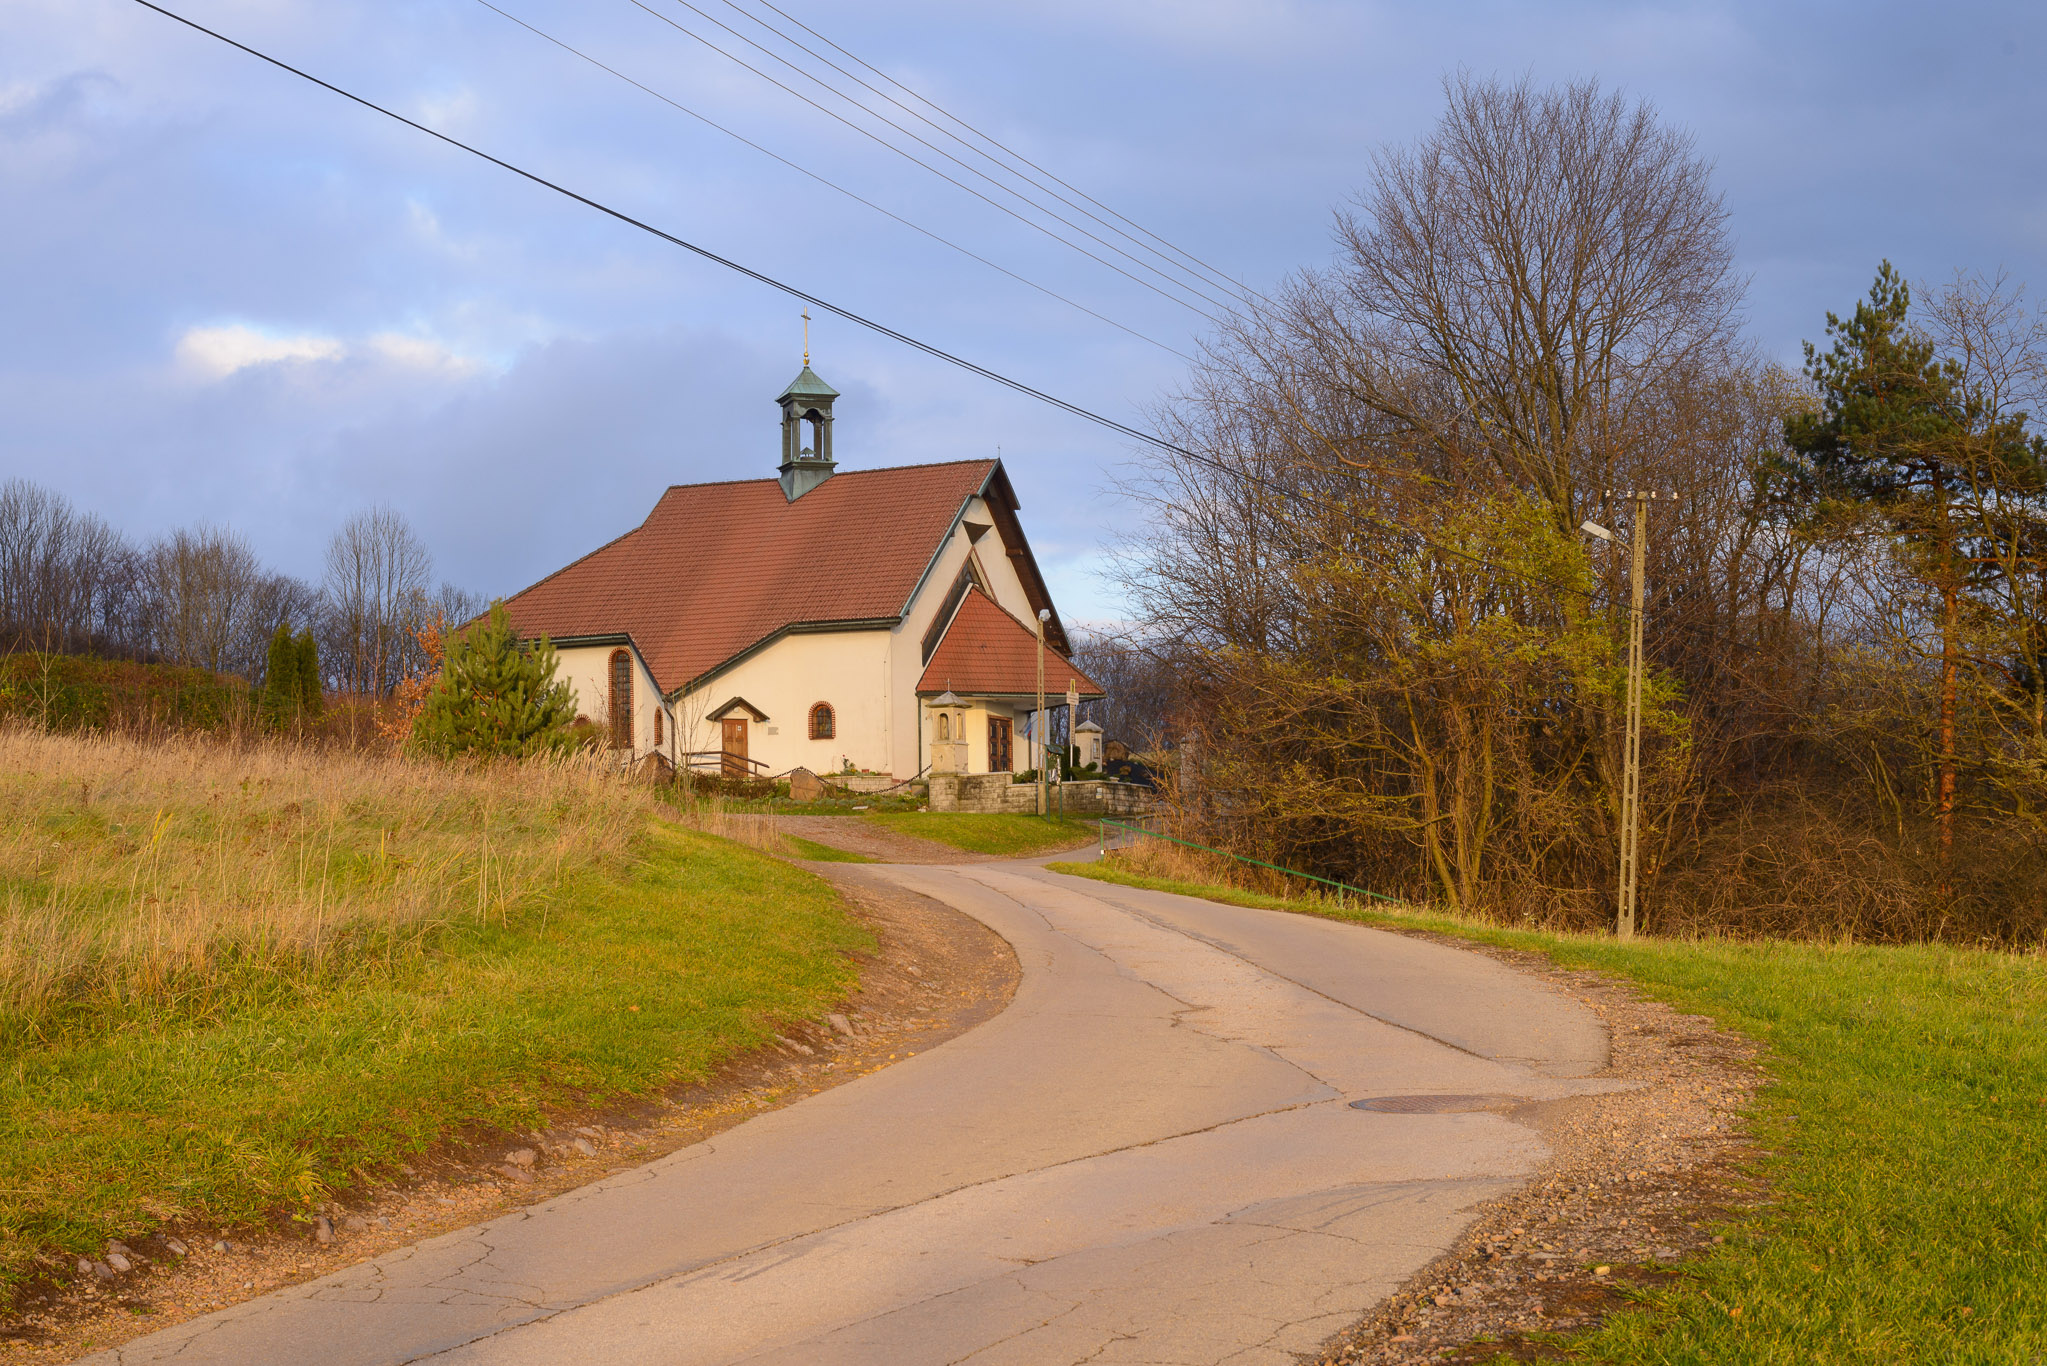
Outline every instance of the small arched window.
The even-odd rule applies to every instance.
[[[629,749],[633,742],[632,663],[629,651],[621,648],[612,653],[609,664],[609,716],[612,748]]]
[[[940,711],[937,717],[937,740],[943,744],[951,741],[951,722],[950,717],[947,713]]]
[[[664,710],[658,706],[654,714],[654,727],[653,742],[656,748],[664,744]]]
[[[829,703],[818,702],[809,710],[809,738],[815,740],[836,738],[835,712]]]

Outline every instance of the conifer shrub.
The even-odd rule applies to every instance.
[[[294,643],[299,708],[308,720],[318,720],[324,711],[324,699],[317,643],[311,629],[307,627],[301,630]]]
[[[441,674],[427,691],[411,735],[415,747],[438,758],[471,755],[522,758],[576,748],[574,695],[567,683],[556,679],[557,654],[545,636],[529,645],[516,634],[501,602],[496,602],[486,617],[448,636]]]
[[[264,722],[273,729],[287,728],[298,716],[301,706],[301,690],[299,678],[299,657],[296,643],[288,626],[279,624],[268,646],[265,676],[260,696],[260,709]]]

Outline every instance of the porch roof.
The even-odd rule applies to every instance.
[[[917,686],[919,696],[930,696],[950,691],[967,697],[1036,698],[1038,642],[1033,630],[976,588],[965,593]],[[1107,694],[1078,667],[1048,644],[1045,648],[1045,690],[1048,703],[1065,698],[1069,678],[1077,683],[1081,698],[1101,699]]]

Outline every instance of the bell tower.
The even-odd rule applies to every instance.
[[[782,413],[780,481],[787,500],[793,502],[828,479],[835,470],[832,445],[833,401],[840,395],[810,369],[806,315],[806,341],[803,367],[777,400]],[[809,445],[804,442],[806,423],[809,428]]]

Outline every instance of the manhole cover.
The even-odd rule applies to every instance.
[[[1488,1094],[1473,1095],[1407,1095],[1376,1097],[1350,1102],[1352,1108],[1376,1112],[1403,1114],[1426,1114],[1472,1112],[1494,1108],[1519,1102],[1519,1097]]]

